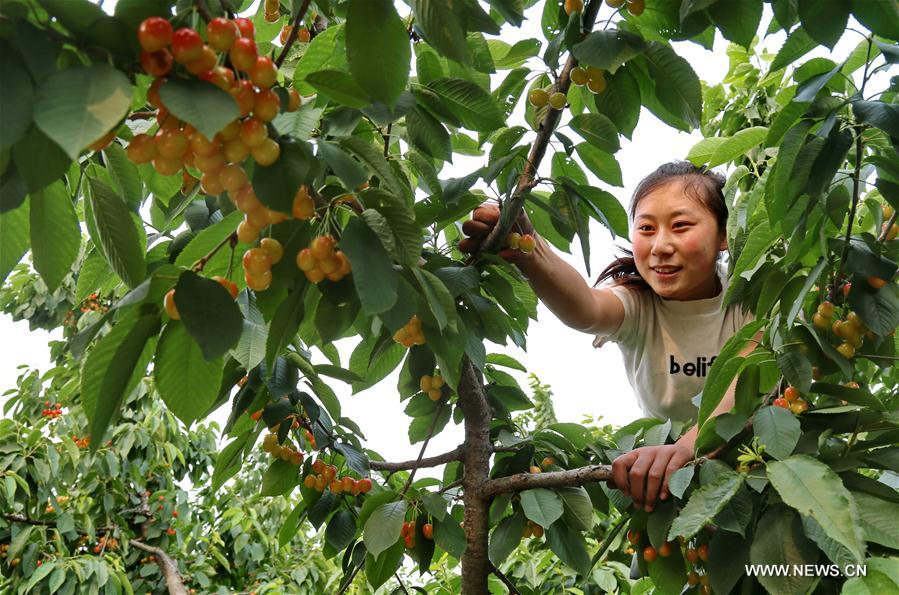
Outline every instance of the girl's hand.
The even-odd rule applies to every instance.
[[[614,460],[612,466],[613,483],[626,495],[632,497],[636,508],[644,508],[648,513],[652,511],[658,498],[667,499],[669,494],[668,483],[672,474],[694,458],[692,449],[683,444],[642,447],[621,455]]]
[[[468,236],[459,242],[459,249],[466,253],[472,253],[477,251],[486,237],[490,234],[499,221],[500,211],[497,205],[489,203],[485,203],[473,211],[471,219],[463,223],[462,230]],[[504,248],[498,252],[501,257],[517,265],[526,263],[533,259],[534,253],[527,254],[518,249]],[[526,214],[522,213],[511,231],[519,233],[535,235],[534,229]]]

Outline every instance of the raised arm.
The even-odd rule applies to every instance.
[[[535,234],[532,225],[523,215],[518,224],[518,229],[523,233],[532,233],[536,240],[536,249],[529,255],[519,250],[507,249],[500,251],[500,256],[515,264],[527,278],[538,297],[564,324],[577,330],[592,334],[608,334],[618,329],[624,317],[624,309],[619,299],[608,289],[592,289],[578,271],[558,256],[543,238]],[[475,210],[472,218],[463,224],[463,230],[468,237],[462,240],[459,246],[462,251],[472,252],[489,233],[499,220],[499,209],[494,205],[487,204]]]

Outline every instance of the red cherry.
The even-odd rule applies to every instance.
[[[238,18],[234,20],[234,22],[238,29],[242,37],[254,39],[255,35],[255,29],[253,23],[250,19],[246,18]]]
[[[248,71],[255,65],[258,55],[256,44],[252,37],[243,37],[235,41],[229,52],[229,57],[233,66],[239,70]]]
[[[162,49],[154,52],[142,51],[140,55],[140,62],[142,67],[146,73],[152,76],[159,77],[163,76],[169,73],[173,64],[173,58],[170,52],[166,49]]]
[[[233,43],[240,33],[237,28],[234,22],[222,17],[218,17],[210,21],[207,27],[207,38],[209,45],[219,52],[223,52],[229,50]]]
[[[155,16],[146,19],[140,24],[137,33],[139,42],[143,50],[150,52],[155,52],[164,48],[172,41],[173,31],[172,27],[169,21],[161,17]]]
[[[202,39],[196,31],[190,28],[181,28],[174,32],[172,39],[172,51],[175,61],[182,63],[187,63],[197,59],[202,55],[203,45]]]
[[[259,56],[249,72],[250,78],[257,87],[268,89],[277,81],[277,69],[272,60],[266,56]]]
[[[217,66],[217,56],[214,50],[210,47],[204,45],[201,49],[199,57],[186,63],[185,67],[192,75],[199,76],[210,71]]]

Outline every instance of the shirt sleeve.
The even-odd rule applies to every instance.
[[[633,340],[639,325],[640,303],[640,292],[621,286],[611,286],[607,288],[621,302],[624,309],[624,316],[618,329],[611,333],[604,335],[596,335],[593,342],[593,346],[598,348],[609,341],[621,344],[627,344]]]

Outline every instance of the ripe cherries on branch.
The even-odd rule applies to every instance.
[[[161,17],[149,17],[142,22],[138,29],[138,40],[142,49],[148,52],[156,52],[163,49],[172,42],[173,34],[173,29],[169,21]]]

